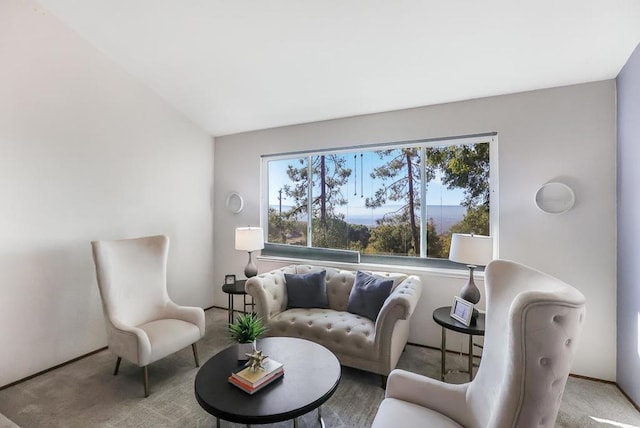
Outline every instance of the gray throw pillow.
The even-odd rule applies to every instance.
[[[328,301],[326,289],[326,270],[319,271],[321,272],[302,274],[284,274],[287,291],[287,295],[288,299],[287,308],[328,308]]]
[[[347,311],[359,315],[363,316],[375,322],[380,311],[393,286],[393,280],[376,277],[365,272],[357,271],[354,284],[349,296]]]

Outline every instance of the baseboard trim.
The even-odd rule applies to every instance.
[[[61,363],[36,373],[20,379],[0,387],[0,391],[31,379],[49,372],[67,365],[87,357],[95,354],[104,350],[108,349],[108,347],[104,347],[100,348],[67,361]]]
[[[640,411],[640,406],[632,400],[630,396],[616,383],[616,386],[625,397],[634,407],[639,413]]]
[[[85,354],[79,356],[67,361],[61,363],[36,373],[23,378],[17,380],[5,385],[0,386],[0,391],[13,386],[29,380],[36,377],[64,366],[70,364],[87,357],[102,351],[108,349],[108,346],[105,346]],[[223,308],[216,306],[211,306],[203,309],[206,311],[213,309],[220,309],[227,310],[227,308]]]
[[[632,400],[630,396],[623,390],[617,382],[600,379],[587,376],[580,375],[574,374],[570,374],[571,377],[588,380],[602,383],[614,385],[637,411],[640,412],[640,406]]]

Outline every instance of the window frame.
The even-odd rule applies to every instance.
[[[262,251],[262,257],[273,257],[297,260],[340,261],[343,255],[345,263],[358,264],[421,267],[440,269],[467,269],[464,265],[441,258],[426,257],[427,245],[420,245],[420,256],[369,255],[350,250],[313,247],[312,236],[312,221],[307,221],[307,235],[312,245],[301,246],[268,242],[269,196],[269,179],[268,162],[287,159],[307,158],[308,173],[311,178],[311,157],[321,155],[351,153],[355,151],[370,151],[421,147],[421,182],[424,183],[425,167],[424,147],[442,147],[466,144],[489,143],[489,158],[490,178],[489,182],[490,202],[489,231],[493,239],[493,256],[498,257],[498,132],[478,134],[373,144],[328,148],[320,150],[305,150],[261,155],[261,182],[260,221],[265,233],[265,247]],[[426,224],[428,215],[427,210],[420,210],[420,225]],[[421,185],[420,190],[421,200],[426,201],[427,186]],[[420,227],[421,241],[426,243],[427,227]],[[310,197],[307,204],[311,204]],[[307,212],[311,212],[310,205]],[[352,253],[358,253],[357,257]]]

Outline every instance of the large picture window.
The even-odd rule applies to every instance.
[[[357,253],[362,258],[374,262],[379,259],[447,259],[452,232],[490,235],[491,165],[490,152],[496,136],[487,136],[414,142],[325,151],[267,156],[263,158],[265,200],[263,218],[267,231],[267,246],[264,253],[283,251],[295,255],[297,248],[343,250]],[[308,258],[309,254],[324,254],[306,250],[301,258]]]

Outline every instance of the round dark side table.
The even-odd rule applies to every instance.
[[[228,296],[228,322],[231,323],[233,322],[234,312],[234,295],[243,295],[243,307],[244,313],[247,313],[247,307],[253,308],[254,305],[252,296],[251,298],[251,302],[247,302],[247,298],[248,294],[246,293],[245,288],[246,279],[244,280],[236,280],[234,284],[223,284],[222,289]]]
[[[227,381],[231,373],[244,364],[237,360],[237,345],[232,346],[215,355],[200,368],[196,376],[194,385],[196,399],[204,410],[216,417],[217,428],[222,420],[245,424],[260,424],[273,423],[293,419],[294,428],[298,426],[297,418],[318,408],[318,420],[324,428],[324,423],[321,416],[320,406],[332,396],[338,386],[341,376],[341,367],[335,355],[325,347],[304,339],[281,337],[271,337],[257,341],[257,348],[270,357],[284,364],[284,376],[251,395],[241,390]]]
[[[479,313],[474,324],[467,326],[460,322],[454,319],[450,316],[451,306],[437,308],[433,313],[433,320],[442,327],[441,352],[441,381],[444,381],[446,371],[445,366],[446,342],[446,329],[469,335],[469,349],[468,364],[469,380],[473,380],[473,336],[484,336],[485,328],[485,313]]]

